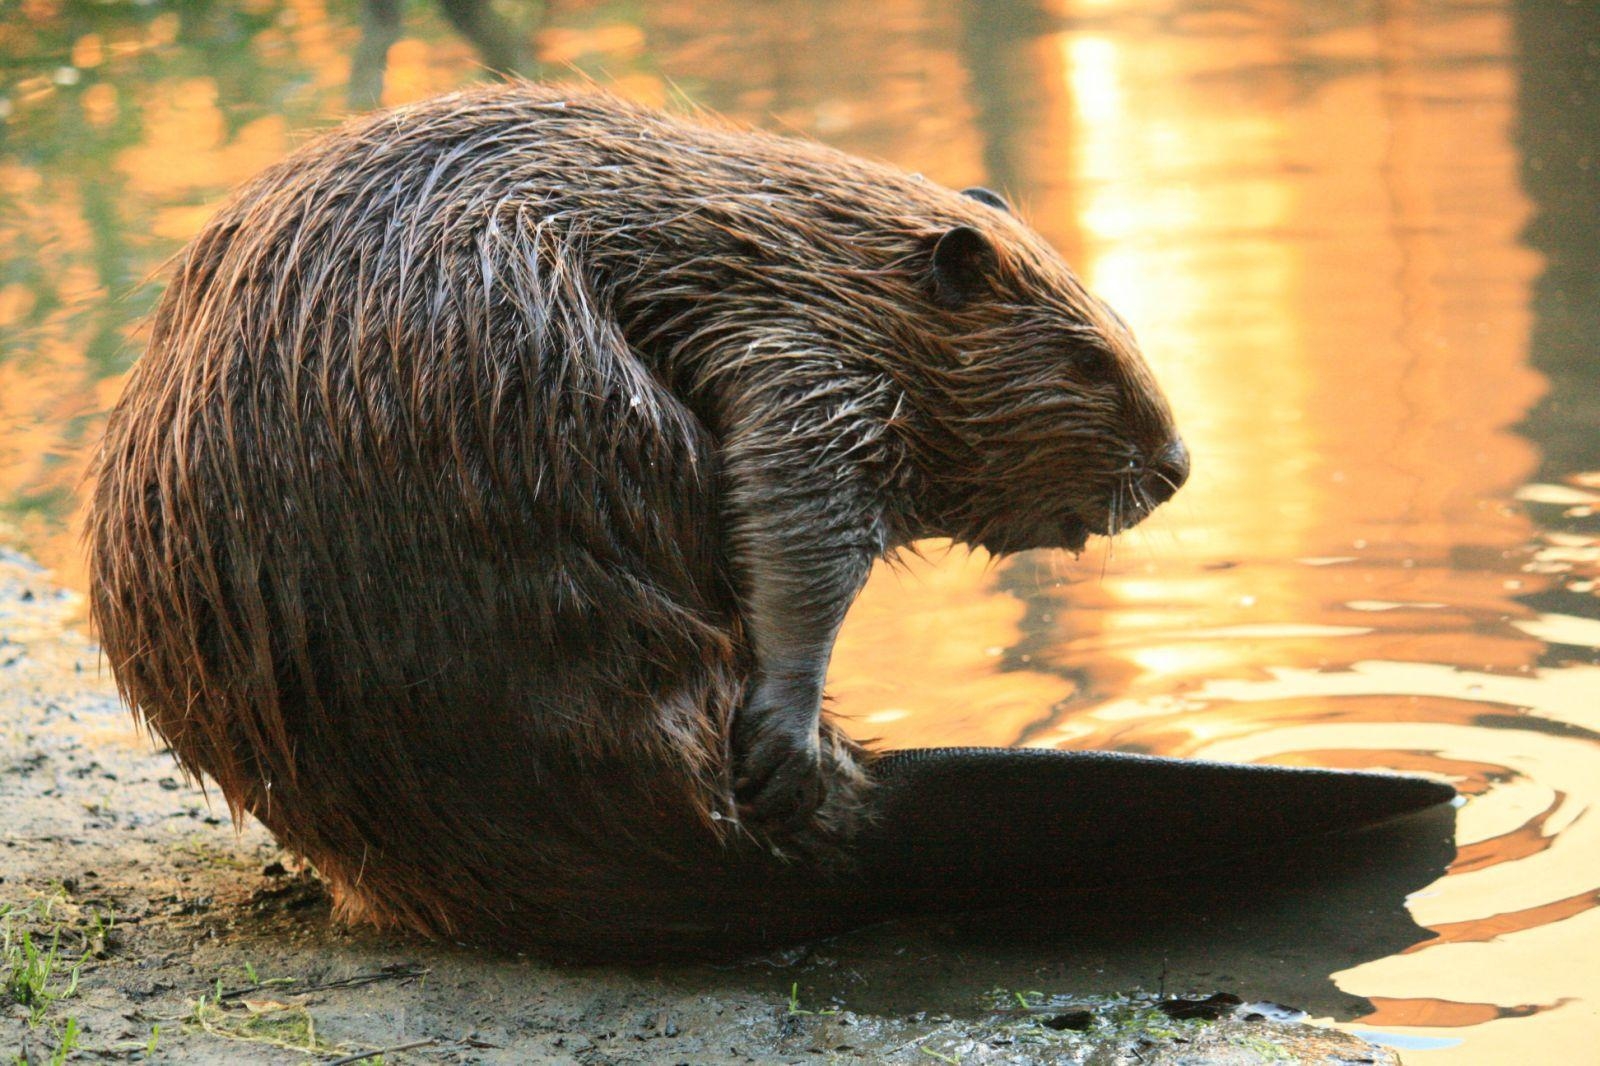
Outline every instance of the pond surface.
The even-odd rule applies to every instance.
[[[1600,8],[1580,3],[997,2],[560,3],[521,16],[530,73],[582,72],[633,97],[667,105],[682,100],[890,161],[946,184],[1000,187],[1133,326],[1170,394],[1196,469],[1187,488],[1144,527],[1079,559],[1038,552],[996,562],[938,545],[875,578],[850,617],[830,677],[839,712],[889,745],[989,744],[1101,748],[1236,760],[1397,769],[1445,776],[1466,795],[1449,872],[1405,903],[1431,938],[1328,975],[1358,1008],[1328,1013],[1408,1049],[1408,1063],[1594,1062],[1600,943],[1600,252]],[[88,450],[141,340],[138,324],[159,290],[148,280],[230,188],[345,112],[362,27],[358,5],[312,0],[116,5],[28,0],[0,22],[0,537],[82,586],[75,525]],[[430,7],[413,5],[388,58],[383,100],[400,103],[482,76],[479,55]],[[1308,897],[1304,925],[1361,932],[1366,913]]]

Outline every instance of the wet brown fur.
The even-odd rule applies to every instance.
[[[816,931],[818,911],[783,901],[820,878],[732,827],[731,729],[753,671],[745,603],[760,593],[730,560],[766,544],[857,545],[869,558],[920,536],[945,535],[1007,551],[1056,541],[1066,513],[1103,532],[1143,513],[1128,472],[1172,434],[1166,406],[1123,328],[1033,233],[1003,211],[910,176],[795,140],[662,116],[604,96],[516,85],[479,89],[360,120],[307,146],[245,186],[182,254],[105,438],[90,530],[94,617],[123,695],[191,773],[211,776],[236,814],[251,813],[322,872],[345,914],[459,939],[585,955],[694,951]],[[946,292],[928,262],[939,235],[965,225],[993,245],[976,298]],[[826,725],[840,786],[818,814],[820,832],[845,832],[861,751]],[[797,575],[836,565],[819,549],[782,556]],[[802,471],[769,493],[766,470]]]

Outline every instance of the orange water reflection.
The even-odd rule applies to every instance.
[[[1540,128],[1522,64],[1556,62],[1550,48],[1521,59],[1517,28],[1559,43],[1562,27],[1498,3],[1346,7],[1264,0],[1225,6],[1154,1],[714,3],[558,6],[533,33],[533,52],[653,103],[686,98],[754,123],[799,131],[954,184],[1002,187],[1134,325],[1168,389],[1196,460],[1194,480],[1166,510],[1107,553],[994,560],[941,546],[877,574],[849,619],[831,670],[831,694],[856,731],[891,744],[1033,744],[1431,772],[1457,780],[1464,794],[1457,863],[1410,908],[1439,938],[1336,976],[1377,1008],[1361,1027],[1463,1039],[1454,1049],[1407,1052],[1408,1061],[1581,1061],[1591,1048],[1600,938],[1595,802],[1600,789],[1600,613],[1594,606],[1600,548],[1586,519],[1600,509],[1600,463],[1551,471],[1521,421],[1550,402],[1529,354],[1542,258],[1518,240],[1536,218],[1524,142]],[[225,12],[143,8],[85,25],[41,3],[0,25],[0,53],[14,58],[1,96],[11,151],[0,159],[0,539],[25,547],[74,584],[81,576],[71,522],[90,440],[138,343],[135,323],[153,291],[138,284],[196,228],[224,191],[339,114],[359,29],[350,4],[258,0]],[[411,100],[478,75],[474,52],[424,9],[389,52],[385,101]]]

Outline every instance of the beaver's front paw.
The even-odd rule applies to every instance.
[[[844,745],[832,738],[819,738],[819,694],[776,685],[757,685],[734,725],[735,797],[741,823],[752,832],[788,850],[806,850],[806,842],[848,834],[866,779]]]
[[[816,709],[788,702],[807,698],[805,693],[785,693],[773,686],[759,685],[735,720],[734,737],[735,780],[734,789],[741,824],[768,838],[792,836],[810,823],[825,795]]]

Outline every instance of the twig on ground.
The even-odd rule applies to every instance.
[[[498,1048],[498,1045],[468,1037],[453,1040],[439,1037],[416,1040],[409,1043],[361,1052],[330,1061],[324,1066],[344,1066],[391,1053],[428,1047],[447,1049],[469,1048],[476,1049]]]
[[[447,1042],[440,1038],[434,1037],[345,1056],[329,1062],[325,1066],[346,1066],[350,1064],[365,1061],[382,1055],[425,1047],[436,1046]]]
[[[226,1000],[234,999],[266,989],[290,995],[300,995],[326,990],[355,987],[388,980],[400,980],[424,977],[432,971],[426,968],[392,967],[375,973],[359,974],[346,978],[312,984],[289,987],[284,982],[289,979],[275,979],[240,988],[222,991],[216,998]]]

